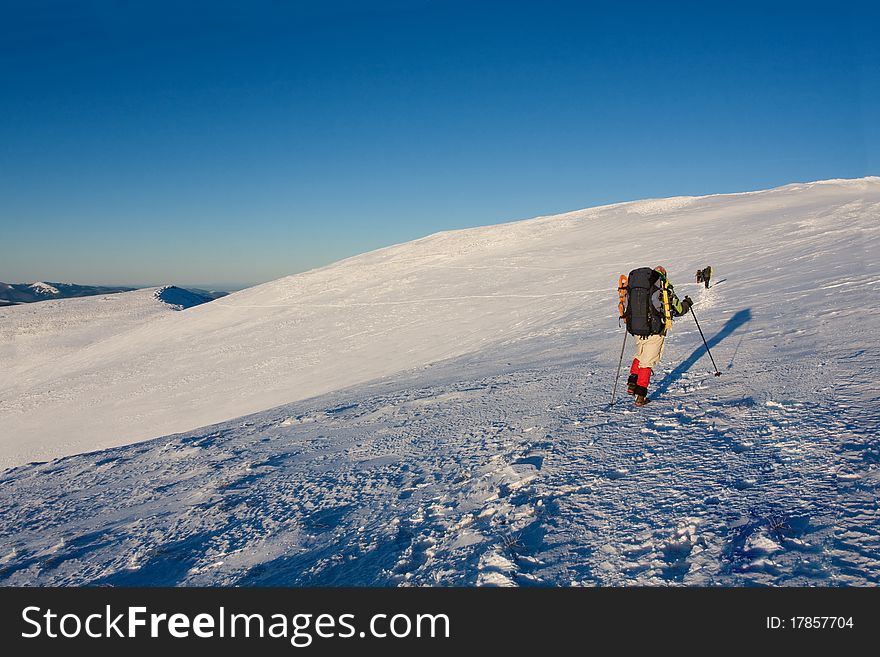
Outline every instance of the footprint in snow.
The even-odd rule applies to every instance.
[[[478,567],[479,572],[476,585],[478,586],[501,587],[513,587],[517,585],[510,575],[514,573],[516,568],[513,562],[508,559],[497,552],[493,551],[481,555]]]

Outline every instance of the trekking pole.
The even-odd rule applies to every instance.
[[[623,344],[621,350],[618,368],[613,389],[610,405],[611,407],[615,402],[616,391],[618,383],[620,371],[621,369],[623,356],[628,333],[629,332],[625,331],[624,336]]]
[[[694,319],[710,358],[715,369],[715,376],[719,376],[722,374],[718,369],[705,338],[698,321],[693,311],[693,309],[691,306],[690,311]]]

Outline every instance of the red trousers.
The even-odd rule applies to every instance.
[[[637,375],[637,385],[646,388],[649,386],[650,378],[653,369],[640,367],[639,360],[634,358],[631,366],[630,375]]]

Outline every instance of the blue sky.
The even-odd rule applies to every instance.
[[[446,229],[484,225],[630,199],[762,189],[796,181],[880,174],[880,51],[875,31],[880,15],[875,3],[729,3],[651,3],[391,1],[381,2],[7,2],[0,2],[0,280],[16,282],[40,279],[112,284],[175,284],[238,287],[294,273],[371,249]]]

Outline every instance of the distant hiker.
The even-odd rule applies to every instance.
[[[628,277],[621,276],[620,294],[621,298],[621,316],[626,322],[627,331],[636,337],[637,350],[631,366],[627,389],[629,394],[634,395],[636,405],[641,406],[651,401],[646,396],[652,370],[662,358],[665,337],[672,324],[672,318],[686,315],[694,302],[687,296],[680,302],[666,276],[666,269],[660,265],[652,269],[646,267],[633,270]]]
[[[703,282],[706,289],[708,289],[712,271],[711,266],[706,266],[705,268],[696,272],[696,282],[698,283]]]

